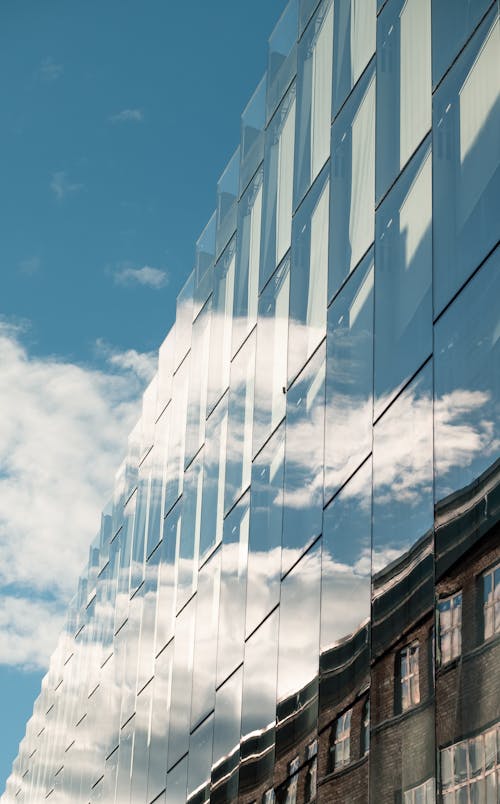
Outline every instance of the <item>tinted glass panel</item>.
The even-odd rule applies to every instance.
[[[235,242],[233,239],[214,268],[214,292],[212,302],[212,313],[210,333],[210,347],[208,357],[209,365],[208,376],[207,415],[211,412],[229,385],[229,363],[231,351],[232,312],[233,304],[234,281],[235,259]]]
[[[220,564],[221,552],[219,549],[202,568],[199,573],[196,613],[196,623],[193,668],[193,678],[191,712],[191,729],[195,728],[214,707],[215,697],[215,677],[216,669],[220,582]]]
[[[434,148],[434,198],[435,222],[434,252],[435,270],[434,297],[435,314],[439,313],[474,269],[497,242],[500,234],[497,211],[497,201],[500,191],[500,87],[497,67],[500,56],[500,24],[493,8],[435,94],[433,126]]]
[[[225,511],[229,509],[242,492],[248,487],[250,481],[252,449],[252,433],[255,373],[255,349],[256,339],[254,331],[232,362],[229,402],[227,445],[225,500]]]
[[[364,70],[375,50],[376,12],[376,0],[336,0],[334,19],[333,72],[333,114],[336,115],[344,101]]]
[[[471,34],[490,4],[490,0],[441,0],[432,4],[432,70],[433,86],[437,84]]]
[[[257,303],[259,275],[263,180],[263,169],[259,168],[250,185],[240,200],[238,207],[238,243],[236,259],[236,269],[234,293],[233,327],[232,340],[232,355],[237,351],[255,323],[257,315]]]

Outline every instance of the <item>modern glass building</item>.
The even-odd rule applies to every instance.
[[[196,244],[194,270],[179,296],[175,323],[159,351],[158,373],[144,394],[142,413],[79,585],[1,801],[64,804],[175,804],[185,802],[309,802],[415,804],[500,801],[500,35],[499,0],[291,0],[270,38],[268,70],[242,115],[241,144],[217,183],[216,210]]]

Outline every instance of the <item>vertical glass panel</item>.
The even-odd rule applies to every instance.
[[[185,473],[185,487],[183,497],[182,521],[178,554],[176,558],[177,577],[176,610],[179,611],[196,589],[198,564],[203,474],[203,450],[195,459]]]
[[[174,342],[174,371],[177,369],[189,350],[191,342],[191,326],[193,318],[193,296],[195,276],[193,271],[179,293],[176,304],[176,316]]]
[[[155,443],[152,450],[149,507],[147,529],[147,541],[146,556],[150,555],[161,539],[165,509],[166,478],[170,424],[173,405],[169,403],[156,423],[155,432]]]
[[[190,740],[188,762],[188,801],[208,802],[210,797],[210,779],[212,756],[213,742],[214,716],[210,715],[191,735]]]
[[[321,542],[319,542],[303,557],[282,582],[281,589],[277,694],[277,733],[276,737],[278,758],[281,752],[295,745],[307,735],[311,735],[317,728],[320,619]]]
[[[433,678],[432,674],[433,656],[434,588],[432,487],[433,483],[432,446],[432,364],[428,363],[374,427],[373,494],[371,680],[372,718],[373,724],[370,754],[371,795],[393,800],[398,790],[414,787],[423,779],[435,777]],[[387,763],[386,730],[376,729],[379,724],[404,713],[405,717],[399,729],[393,729],[393,749],[400,758],[397,763]],[[387,686],[387,678],[394,679],[391,694]]]
[[[161,552],[158,581],[156,629],[155,643],[157,654],[167,643],[173,634],[174,628],[174,619],[176,607],[176,555],[178,554],[181,529],[181,521],[182,501],[181,500],[167,516],[164,523],[162,544],[160,548]]]
[[[498,408],[500,397],[499,373],[493,368],[499,365],[500,347],[500,320],[498,300],[500,296],[500,252],[498,248],[435,325],[435,444],[436,544],[438,572],[445,571],[477,541],[484,538],[484,522],[494,518],[494,506],[486,504],[497,484],[498,464]],[[471,524],[466,527],[463,518],[465,510]]]
[[[191,729],[195,728],[214,708],[215,696],[215,683],[217,652],[217,643],[220,585],[221,550],[218,550],[202,568],[199,573],[196,612],[196,623],[194,652],[192,698],[191,711]]]
[[[239,193],[239,178],[240,150],[238,148],[231,158],[217,184],[217,220],[216,243],[216,257],[218,258],[228,243],[236,229],[237,215],[237,201]]]
[[[266,120],[266,97],[267,73],[261,80],[241,117],[241,144],[240,167],[240,193],[244,191],[264,156],[264,131]]]
[[[182,492],[184,472],[184,459],[187,411],[187,396],[189,372],[189,359],[187,358],[181,365],[174,376],[173,385],[172,414],[169,433],[169,440],[166,473],[166,480],[164,509],[165,513],[170,510]]]
[[[426,140],[377,212],[376,222],[375,271],[375,348],[374,359],[375,419],[402,386],[432,351],[432,216],[431,187],[432,177],[430,140]]]
[[[373,253],[372,250],[362,262],[329,308],[328,319],[326,390],[325,458],[325,500],[330,499],[370,452],[372,447],[373,328]]]
[[[256,458],[252,468],[248,565],[246,628],[246,635],[250,634],[263,619],[279,603],[281,563],[281,543],[283,512],[284,458],[285,448],[285,424],[283,423]]]
[[[196,599],[194,596],[176,618],[174,646],[174,657],[170,706],[169,738],[168,743],[168,767],[170,768],[187,752],[189,743],[189,731],[191,700],[195,617]]]
[[[243,668],[241,667],[218,689],[216,695],[213,752],[211,778],[211,792],[210,801],[219,804],[237,800],[238,792],[238,769],[240,754],[240,738]]]
[[[269,125],[266,132],[264,172],[264,189],[260,265],[260,289],[264,286],[290,247],[292,223],[293,180],[294,158],[295,115],[295,83],[290,88]]]
[[[377,145],[376,198],[380,200],[431,126],[431,26],[430,0],[389,0],[378,18],[377,31]]]
[[[226,466],[225,509],[227,511],[242,492],[250,483],[252,451],[252,430],[254,399],[256,335],[254,331],[235,357],[231,365],[231,373],[229,399]]]
[[[433,604],[432,475],[432,365],[428,363],[375,426],[373,462],[373,524],[372,569],[373,594],[372,657],[381,655],[416,617],[428,612]],[[400,584],[400,594],[391,591],[394,584]]]
[[[441,0],[432,4],[432,69],[433,87],[439,82],[487,10],[491,0]]]
[[[222,530],[224,510],[225,472],[227,437],[228,394],[220,402],[207,421],[206,428],[206,441],[204,449],[203,482],[203,490],[200,533],[199,563],[201,564],[214,546],[222,540]]]
[[[298,29],[298,0],[290,0],[270,37],[269,42],[267,81],[267,97],[266,101],[267,113],[267,120],[270,119],[294,76],[296,72],[296,44]]]
[[[220,594],[220,607],[217,658],[217,686],[243,661],[245,627],[246,591],[246,578],[248,551],[249,511],[249,491],[227,516],[224,525],[221,565]]]
[[[153,458],[152,452],[150,452],[139,467],[138,486],[136,498],[136,506],[132,547],[131,580],[131,594],[137,589],[144,579],[144,569],[146,554],[146,532],[148,519],[149,505],[149,498]]]
[[[196,262],[194,274],[193,313],[193,320],[195,319],[211,293],[213,288],[213,270],[215,258],[216,226],[216,213],[214,212],[197,241],[196,246]]]
[[[329,210],[329,171],[326,167],[294,217],[292,254],[290,276],[290,295],[288,357],[288,381],[292,381],[323,338],[326,332],[327,306]]]
[[[129,617],[126,625],[124,659],[124,667],[122,693],[121,720],[121,725],[125,724],[135,710],[135,704],[137,689],[137,677],[139,657],[140,628],[142,615],[143,599],[142,593],[144,588],[142,586],[131,600],[129,608]]]
[[[175,328],[172,328],[169,333],[160,346],[158,361],[157,393],[156,419],[159,417],[171,398],[172,390],[172,379],[174,366]]]
[[[324,512],[321,582],[320,685],[320,728],[338,718],[342,712],[353,711],[355,720],[367,720],[366,708],[368,704],[366,693],[370,678],[369,631],[371,593],[371,522],[372,466],[370,458],[350,480]],[[350,758],[353,762],[367,753],[369,722],[365,722],[361,729],[359,740],[355,741],[353,733]],[[368,769],[366,765],[357,778],[358,801],[368,800]],[[335,750],[334,761],[339,759]]]
[[[187,785],[188,763],[188,757],[186,756],[167,774],[167,783],[165,804],[185,804],[187,797]]]
[[[118,762],[116,786],[116,802],[128,802],[130,799],[131,777],[133,739],[135,724],[135,718],[132,718],[123,728],[120,733],[120,741],[118,755]]]
[[[278,629],[279,613],[277,609],[262,624],[246,642],[243,678],[241,738],[241,760],[239,778],[240,796],[245,796],[244,800],[251,801],[252,793],[262,786],[272,786],[274,760],[278,639]]]
[[[189,464],[204,441],[205,435],[205,423],[206,417],[210,344],[211,298],[204,307],[194,322],[192,330],[192,343],[187,411],[186,443],[185,450],[185,467]]]
[[[332,126],[331,196],[329,290],[329,299],[334,294],[365,253],[374,239],[375,171],[375,62],[367,71]]]
[[[126,502],[137,485],[137,481],[140,447],[141,423],[139,420],[128,437],[128,446],[126,463],[124,499]]]
[[[500,27],[497,8],[493,8],[480,27],[435,94],[433,128],[435,161],[434,168],[434,208],[435,214],[434,257],[435,265],[434,302],[435,314],[439,313],[470,274],[498,241],[499,234],[497,202],[500,192],[500,81],[498,67],[500,56]]]
[[[208,376],[207,415],[211,412],[229,385],[229,371],[231,352],[231,339],[235,260],[235,240],[231,241],[215,267],[214,278],[214,292],[212,302],[212,314],[210,336],[210,347],[208,357]]]
[[[157,375],[155,375],[143,393],[142,404],[141,427],[141,436],[140,459],[141,461],[153,444],[154,438],[154,425],[156,418],[157,392]]]
[[[297,207],[329,156],[330,150],[331,103],[332,85],[333,6],[333,0],[323,0],[301,39],[298,48],[297,107],[297,131],[295,145],[294,207]]]
[[[134,802],[146,802],[147,792],[151,712],[153,685],[149,683],[140,693],[137,697],[133,749],[130,800]]]
[[[284,417],[286,409],[287,360],[290,259],[286,257],[262,292],[259,302],[259,315],[257,333],[254,416],[253,427],[253,455],[257,453],[270,434]]]
[[[283,533],[282,574],[286,573],[316,536],[320,535],[322,524],[323,491],[324,420],[325,410],[325,343],[318,350],[288,392],[287,399],[284,508]]]
[[[167,763],[168,731],[174,645],[172,640],[157,657],[155,663],[155,676],[153,682],[153,697],[152,701],[148,777],[148,802],[153,801],[164,788],[166,783]]]
[[[257,302],[258,294],[262,207],[263,177],[263,168],[259,168],[248,188],[240,200],[238,207],[238,238],[234,292],[232,347],[232,355],[237,351],[255,323],[257,315]]]
[[[363,72],[375,51],[376,37],[376,0],[336,0],[335,6],[334,29],[333,62],[333,115],[335,116]]]
[[[159,545],[149,558],[146,564],[143,592],[143,602],[140,641],[138,674],[137,689],[140,690],[153,676],[154,672],[155,642],[155,633],[159,568],[161,549]]]

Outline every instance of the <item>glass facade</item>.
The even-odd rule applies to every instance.
[[[241,117],[241,143],[216,184],[215,211],[196,243],[193,272],[178,297],[176,322],[159,350],[157,375],[144,394],[142,415],[132,434],[108,504],[2,798],[2,804],[94,804],[332,802],[339,804],[500,802],[500,182],[500,29],[498,0],[290,0],[270,38],[268,69]]]

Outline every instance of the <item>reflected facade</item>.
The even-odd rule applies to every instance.
[[[241,117],[241,142],[217,183],[214,212],[196,243],[193,271],[179,295],[174,325],[159,350],[158,372],[144,393],[142,415],[131,435],[95,540],[1,801],[5,804],[163,804],[332,802],[336,804],[497,804],[500,800],[500,127],[500,28],[498,0],[290,0],[270,38],[268,68]]]

